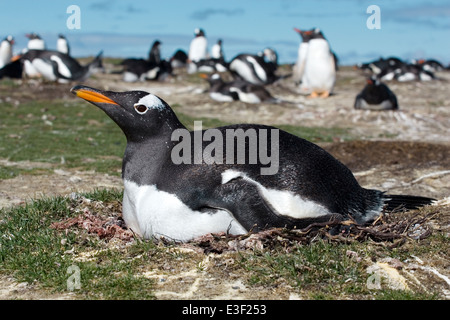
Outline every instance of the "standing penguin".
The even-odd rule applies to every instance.
[[[161,43],[159,40],[155,40],[153,43],[149,53],[149,57],[148,59],[149,63],[156,65],[159,65],[161,62],[161,53],[160,49],[161,47]]]
[[[367,80],[367,84],[361,92],[357,96],[355,100],[354,107],[355,109],[376,110],[398,110],[398,106],[397,99],[394,93],[384,84],[380,82],[376,76],[372,76]]]
[[[12,58],[12,47],[14,43],[14,38],[10,35],[5,38],[5,39],[1,41],[0,46],[0,68],[2,68],[6,65],[10,63]]]
[[[188,54],[188,59],[194,62],[198,62],[200,60],[205,59],[209,57],[208,50],[208,42],[205,33],[203,29],[195,29],[194,33],[195,35],[194,39],[191,41]]]
[[[187,69],[188,73],[194,73],[198,71],[197,63],[208,58],[209,58],[208,47],[208,42],[205,33],[203,29],[195,29],[194,33],[195,35],[194,39],[191,41],[188,53],[188,62]]]
[[[211,50],[211,57],[214,59],[219,59],[223,60],[224,58],[223,50],[222,45],[223,42],[222,39],[219,39],[216,44],[214,44]]]
[[[224,232],[232,234],[242,234],[274,227],[303,228],[317,222],[339,221],[351,219],[361,225],[378,218],[384,209],[392,210],[402,204],[410,209],[432,203],[433,199],[414,196],[388,195],[378,190],[362,188],[348,168],[320,147],[308,141],[273,127],[253,124],[238,124],[200,131],[190,131],[181,123],[172,109],[163,99],[144,91],[113,92],[100,90],[84,86],[72,87],[71,92],[101,109],[119,126],[126,136],[127,143],[122,166],[122,176],[124,184],[123,217],[128,227],[144,238],[163,237],[177,241],[187,241],[206,234]],[[257,145],[260,145],[260,157],[252,157],[256,151]]]
[[[299,84],[302,80],[305,65],[306,57],[308,50],[309,41],[314,30],[310,30],[304,31],[294,28],[294,31],[298,33],[301,37],[302,41],[299,46],[297,60],[293,68],[293,79],[295,83]]]
[[[336,61],[328,43],[320,29],[316,28],[313,32],[309,41],[304,71],[302,78],[302,83],[300,87],[301,91],[306,92],[311,92],[309,97],[314,98],[319,96],[325,98],[329,96],[332,92],[336,81]]]
[[[65,36],[61,34],[59,34],[57,41],[57,51],[65,54],[70,55],[70,47],[67,40]]]
[[[44,50],[46,49],[46,45],[45,42],[38,34],[34,33],[29,33],[31,34],[26,34],[26,36],[29,40],[27,44],[27,49],[30,50]]]

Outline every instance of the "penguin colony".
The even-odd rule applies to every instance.
[[[193,140],[197,132],[188,131],[180,122],[169,104],[159,97],[144,91],[113,92],[78,85],[71,88],[72,93],[102,109],[123,131],[128,141],[123,160],[122,175],[124,183],[123,216],[128,227],[144,238],[164,237],[179,241],[187,241],[208,233],[222,232],[241,234],[273,227],[302,228],[316,222],[351,219],[360,225],[371,222],[382,214],[383,210],[392,210],[400,206],[411,209],[432,203],[434,199],[408,195],[388,195],[379,190],[369,190],[360,186],[349,169],[317,145],[273,127],[251,124],[240,124],[216,128],[217,132],[224,133],[228,130],[255,130],[258,140],[262,132],[278,132],[276,137],[271,133],[269,140],[277,141],[279,150],[278,171],[268,176],[259,174],[264,163],[245,164],[211,163],[175,164],[171,159],[171,153],[179,142],[172,139],[173,131],[184,130]],[[338,68],[338,60],[322,30],[315,28],[302,30],[293,28],[301,39],[298,49],[298,59],[292,67],[292,74],[283,77],[278,74],[278,54],[273,48],[266,48],[259,53],[241,53],[226,62],[223,40],[219,39],[212,47],[210,55],[205,31],[199,28],[194,31],[194,37],[187,52],[179,48],[168,60],[161,57],[161,41],[155,40],[150,47],[147,58],[127,58],[120,62],[122,78],[125,82],[164,81],[177,69],[185,68],[188,73],[196,73],[209,84],[208,94],[214,101],[225,102],[240,101],[251,104],[286,102],[271,95],[268,88],[285,78],[294,83],[300,93],[312,98],[327,98],[333,94]],[[0,44],[0,77],[20,78],[40,77],[48,81],[67,82],[83,82],[93,74],[102,71],[102,51],[87,65],[82,65],[73,57],[67,40],[62,34],[58,37],[55,50],[48,50],[44,40],[38,34],[30,33],[27,47],[19,55],[13,56],[14,37],[8,35]],[[393,57],[356,65],[367,79],[367,84],[355,98],[354,108],[369,110],[398,110],[399,106],[395,95],[384,82],[429,81],[437,79],[433,73],[446,69],[436,60],[420,60],[407,63]],[[192,152],[203,152],[208,147],[203,140],[201,149],[193,147]],[[232,78],[229,82],[222,79],[225,72]]]

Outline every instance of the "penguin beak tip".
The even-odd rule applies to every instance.
[[[118,105],[119,104],[114,101],[106,96],[101,92],[95,89],[80,85],[78,85],[71,88],[70,92],[76,95],[76,96],[94,104],[99,103]]]

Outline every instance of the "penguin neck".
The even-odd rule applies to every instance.
[[[170,159],[172,149],[175,142],[172,141],[172,134],[175,129],[186,129],[176,118],[176,121],[166,121],[159,129],[158,133],[148,135],[140,138],[134,137],[132,138],[127,136],[127,144],[123,160],[122,169],[122,176],[123,180],[131,181],[139,185],[145,185],[156,184],[161,171],[163,167]]]

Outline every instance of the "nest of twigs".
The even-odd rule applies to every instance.
[[[250,232],[244,235],[237,236],[223,233],[206,235],[180,245],[189,248],[206,253],[222,253],[228,251],[237,251],[241,250],[273,248],[277,246],[291,247],[297,245],[306,245],[319,239],[340,243],[345,243],[370,241],[383,243],[387,246],[392,248],[400,246],[405,243],[408,239],[421,240],[430,236],[433,230],[430,221],[439,214],[439,210],[418,210],[406,212],[394,212],[382,214],[376,221],[369,225],[358,225],[353,220],[339,221],[332,221],[321,223],[314,223],[303,229],[296,229],[292,230],[281,228],[273,228],[258,232]],[[136,236],[126,226],[121,216],[121,204],[117,201],[109,204],[80,197],[71,202],[70,210],[74,212],[74,217],[58,222],[54,222],[50,227],[61,231],[73,228],[86,231],[89,235],[96,236],[107,241],[115,238],[124,241],[133,241]],[[170,239],[159,238],[164,243],[173,245],[174,241]]]
[[[371,224],[363,226],[356,224],[353,220],[339,221],[332,221],[321,223],[314,223],[303,229],[296,229],[292,230],[281,228],[274,228],[254,233],[236,236],[221,234],[210,234],[191,241],[188,245],[198,247],[206,253],[210,252],[219,253],[226,251],[235,251],[240,250],[273,248],[277,246],[282,246],[287,247],[297,245],[306,245],[319,239],[339,243],[345,243],[371,241],[375,242],[384,243],[388,248],[393,248],[403,245],[408,239],[417,240],[422,240],[432,235],[433,229],[430,222],[440,212],[434,212],[424,213],[419,211],[414,213],[398,212],[394,214],[387,215],[385,214]]]

